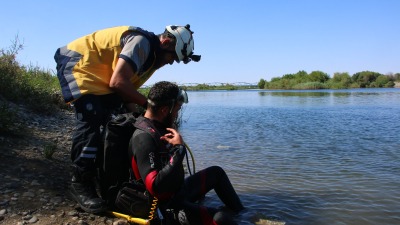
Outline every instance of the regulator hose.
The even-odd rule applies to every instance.
[[[192,152],[190,148],[186,143],[185,141],[184,144],[184,145],[190,154],[192,162],[193,170],[193,174],[196,173],[195,166],[195,160]],[[189,162],[188,157],[186,157],[187,161],[188,169],[191,176],[192,174],[190,170],[190,166]]]

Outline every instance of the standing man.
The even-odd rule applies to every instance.
[[[171,218],[179,218],[179,224],[192,224],[196,225],[211,224],[236,224],[231,215],[225,212],[210,207],[206,207],[195,203],[201,199],[211,190],[214,190],[220,199],[233,213],[237,213],[244,208],[225,171],[220,166],[211,166],[192,175],[185,178],[183,163],[186,151],[183,139],[179,132],[174,128],[174,122],[177,118],[180,110],[183,104],[188,102],[188,98],[186,92],[173,83],[163,81],[155,84],[150,90],[148,97],[148,106],[144,116],[140,116],[136,121],[135,126],[139,128],[134,132],[130,143],[131,165],[134,177],[139,184],[143,184],[150,195],[158,199],[158,206],[164,217]]]
[[[147,98],[136,90],[145,83],[156,70],[167,64],[172,65],[174,61],[178,62],[182,61],[186,64],[192,60],[196,62],[200,60],[200,55],[193,55],[194,43],[190,25],[185,26],[167,26],[162,34],[156,35],[138,27],[126,26],[120,26],[97,31],[93,33],[74,40],[66,46],[57,49],[54,57],[57,64],[57,74],[61,87],[63,96],[66,103],[70,103],[74,108],[76,117],[76,129],[72,139],[71,158],[73,165],[72,183],[70,187],[71,194],[83,210],[92,213],[97,213],[105,210],[104,201],[97,195],[95,187],[96,164],[101,165],[102,161],[95,163],[96,159],[101,160],[102,147],[101,140],[101,130],[111,118],[112,113],[117,111],[123,102],[129,110],[133,111],[137,105],[147,107]]]

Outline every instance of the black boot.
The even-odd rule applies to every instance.
[[[94,181],[94,173],[89,172],[85,172],[81,173],[75,172],[72,178],[72,183],[70,187],[70,192],[75,201],[77,202],[84,211],[91,213],[98,213],[103,212],[107,209],[105,203],[97,194]]]

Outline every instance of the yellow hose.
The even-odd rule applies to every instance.
[[[150,225],[150,221],[149,220],[140,218],[132,217],[128,215],[116,212],[110,212],[110,213],[119,218],[121,218],[126,219],[129,223],[133,223],[141,225]]]
[[[155,211],[156,213],[158,200],[156,197],[154,197],[152,203],[152,204],[149,215],[149,220],[153,220],[155,216]]]

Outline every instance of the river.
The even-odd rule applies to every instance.
[[[400,224],[400,88],[383,89],[320,90],[306,91],[280,91],[258,90],[232,91],[208,91],[188,92],[190,102],[183,109],[181,132],[185,140],[192,150],[195,160],[196,171],[209,166],[218,165],[225,169],[246,208],[236,219],[239,224],[252,224],[261,219],[280,222],[287,225],[340,224],[352,225],[381,224]],[[221,203],[213,192],[206,196],[205,204],[220,208]]]

